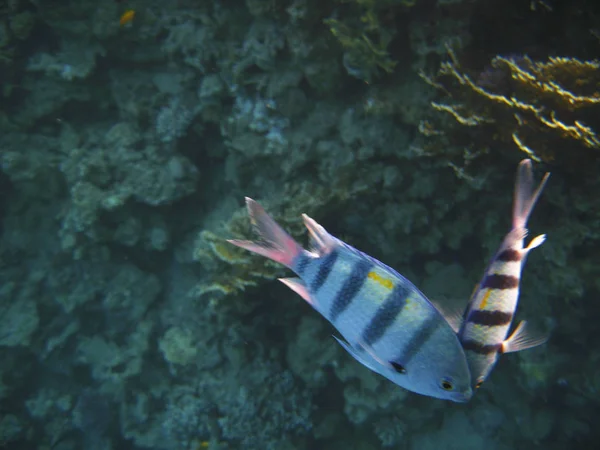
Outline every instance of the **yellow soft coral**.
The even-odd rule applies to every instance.
[[[461,142],[461,127],[468,127],[472,129],[470,136],[472,146],[481,149],[494,147],[496,141],[502,144],[510,143],[536,161],[559,162],[567,166],[581,165],[581,157],[596,159],[600,157],[600,138],[597,133],[600,123],[597,119],[600,115],[600,62],[563,57],[551,57],[544,61],[535,61],[527,56],[517,57],[495,56],[486,72],[475,76],[462,69],[455,55],[449,50],[450,60],[443,63],[435,76],[420,75],[426,82],[445,93],[449,100],[432,102],[432,108],[449,116],[458,127],[447,124],[437,128],[428,120],[420,129],[429,136],[445,136],[445,144]],[[584,148],[593,151],[585,153]],[[479,128],[483,133],[477,134]]]
[[[350,6],[343,17],[329,18],[323,21],[340,43],[344,49],[343,63],[349,74],[367,82],[373,81],[381,72],[392,73],[397,63],[389,54],[388,48],[395,35],[395,28],[383,25],[392,16],[415,5],[416,0],[389,1],[385,0],[337,0]],[[400,11],[397,7],[404,7]]]

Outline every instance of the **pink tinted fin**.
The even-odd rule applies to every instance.
[[[502,353],[509,353],[529,349],[545,343],[549,337],[547,334],[536,333],[529,330],[526,321],[521,321],[509,338],[502,343]]]
[[[246,196],[246,203],[251,222],[262,241],[227,240],[232,244],[250,251],[259,254],[289,267],[291,267],[293,261],[304,249],[271,218],[260,204]]]
[[[551,173],[546,173],[535,191],[533,189],[534,182],[533,181],[532,164],[530,159],[524,159],[518,166],[513,205],[513,229],[526,228],[526,224],[538,198],[542,191]]]
[[[329,252],[335,243],[335,239],[320,225],[316,221],[304,213],[302,216],[304,223],[310,234],[311,238],[311,243],[314,248],[319,255],[325,254]]]
[[[302,281],[298,278],[279,278],[279,282],[280,281],[291,289],[298,294],[312,306],[315,307],[315,302],[310,296],[306,287]]]

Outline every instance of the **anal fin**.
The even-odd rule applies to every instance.
[[[292,278],[279,278],[279,282],[280,281],[302,297],[305,300],[314,308],[316,306],[314,301],[309,294],[306,286],[300,278],[294,277]]]
[[[502,344],[502,353],[509,353],[529,349],[545,343],[549,338],[548,334],[544,334],[533,332],[528,328],[526,321],[521,321],[511,335]]]

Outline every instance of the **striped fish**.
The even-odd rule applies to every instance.
[[[412,283],[391,268],[334,237],[310,217],[303,215],[303,219],[312,239],[312,251],[305,250],[274,221],[256,201],[245,198],[251,222],[261,238],[260,242],[229,240],[230,243],[269,258],[292,269],[299,277],[279,279],[308,302],[336,328],[345,340],[335,338],[355,359],[370,369],[406,389],[423,395],[460,402],[467,402],[472,396],[470,375],[463,350],[455,332],[442,315]]]
[[[499,249],[491,261],[473,295],[465,311],[458,335],[466,354],[472,378],[473,388],[478,389],[488,376],[496,362],[500,354],[519,351],[542,344],[547,340],[547,336],[536,335],[528,330],[526,321],[521,322],[507,339],[518,301],[520,278],[524,262],[529,251],[541,245],[545,239],[545,235],[538,235],[524,248],[524,239],[527,234],[526,224],[532,210],[550,174],[546,173],[543,179],[535,191],[533,189],[533,177],[530,159],[524,159],[518,166],[514,196],[512,229],[505,237]]]

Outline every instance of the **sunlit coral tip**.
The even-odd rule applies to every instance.
[[[136,14],[134,10],[126,10],[121,16],[119,20],[120,27],[121,26],[123,26],[129,23],[134,19],[135,15]]]

